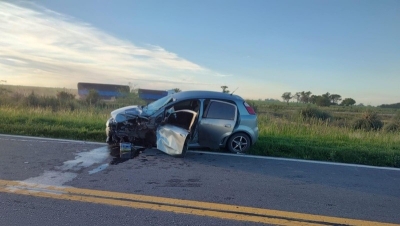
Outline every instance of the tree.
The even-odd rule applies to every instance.
[[[225,86],[221,86],[223,94],[224,93],[230,93],[229,89],[228,91],[228,86],[224,85]]]
[[[92,89],[91,89],[86,97],[86,102],[90,104],[89,105],[95,104],[100,100],[100,96],[96,90]]]
[[[135,87],[138,85],[136,84],[131,83],[133,82],[128,82],[129,90],[131,93],[134,89],[135,91]]]
[[[172,90],[176,93],[182,92],[181,91],[181,89],[177,88],[175,88]]]
[[[329,100],[330,94],[328,91],[326,94],[322,94],[322,96],[328,98]]]
[[[311,95],[309,99],[309,103],[316,104],[316,97],[318,96],[314,95]]]
[[[330,106],[330,100],[328,96],[329,95],[324,94],[320,96],[315,96],[315,102],[317,106]]]
[[[356,102],[354,99],[350,98],[345,98],[341,103],[341,105],[346,106],[351,106],[355,104]]]
[[[289,104],[290,99],[292,99],[293,95],[292,97],[291,92],[285,92],[284,94],[283,92],[282,99],[287,102],[288,106]]]
[[[309,103],[310,96],[312,93],[310,91],[306,92],[302,91],[300,94],[300,101],[303,103]]]
[[[117,103],[124,105],[133,105],[131,104],[140,105],[144,105],[146,102],[139,97],[138,88],[133,88],[135,89],[131,89],[131,91],[127,93],[125,93],[120,97],[119,97],[116,99]]]
[[[339,101],[343,100],[341,99],[341,95],[336,94],[332,94],[329,96],[329,100],[330,99],[332,104],[335,105],[337,105]]]
[[[296,92],[293,97],[297,100],[297,104],[300,100],[301,94],[300,92]]]
[[[397,103],[393,104],[383,104],[378,106],[378,107],[383,108],[393,108],[400,109],[400,103]]]

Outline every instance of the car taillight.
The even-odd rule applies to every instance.
[[[244,102],[244,105],[249,114],[254,115],[256,114],[254,110],[248,103]]]

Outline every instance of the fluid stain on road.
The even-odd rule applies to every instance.
[[[144,152],[145,148],[142,148],[132,149],[132,151],[128,152],[121,152],[119,147],[117,146],[113,146],[115,147],[108,147],[109,153],[113,158],[110,163],[110,165],[117,165],[121,163],[125,162],[129,160],[137,157],[142,153]],[[147,161],[146,159],[145,161]],[[142,162],[144,162],[143,160]]]
[[[25,180],[22,182],[40,184],[55,186],[61,186],[77,177],[80,172],[85,169],[94,165],[103,163],[108,158],[109,154],[107,147],[101,147],[85,152],[77,153],[75,159],[65,161],[62,166],[58,166],[53,170],[44,171],[42,174],[36,177],[32,177]],[[92,174],[102,171],[107,168],[109,164],[106,163],[101,165],[87,173]]]

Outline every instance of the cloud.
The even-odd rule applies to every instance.
[[[227,76],[208,69],[183,58],[159,46],[150,45],[138,46],[128,41],[119,39],[86,23],[31,3],[21,2],[17,5],[0,1],[0,32],[3,36],[0,40],[0,79],[8,80],[9,84],[75,87],[77,82],[89,82],[127,84],[131,82],[151,88],[167,88],[179,86],[195,87],[202,86],[208,86]],[[159,87],[150,87],[155,83]]]

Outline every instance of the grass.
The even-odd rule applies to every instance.
[[[26,86],[7,85],[3,84],[2,84],[1,87],[15,93],[20,93],[24,95],[28,95],[33,92],[39,96],[56,96],[57,93],[61,91],[65,91],[75,95],[77,96],[78,94],[78,90],[76,89],[57,88],[47,87]]]
[[[95,110],[95,109],[84,111],[62,111],[54,112],[50,109],[30,108],[18,108],[4,107],[0,107],[0,133],[20,135],[26,135],[43,137],[75,139],[80,140],[101,141],[105,141],[105,122],[109,115]]]
[[[375,111],[386,127],[390,123],[400,123],[392,116],[400,114],[398,110],[356,106],[351,107],[335,106],[318,108],[318,111],[329,113],[330,117],[322,117],[320,119],[300,117],[300,112],[308,107],[307,105],[292,103],[288,106],[287,103],[254,101],[258,112],[259,132],[259,141],[250,149],[249,154],[281,157],[361,164],[380,166],[400,167],[400,132],[387,132],[383,129],[369,131],[353,129],[351,122],[362,116],[364,111]],[[134,95],[124,100],[118,100],[114,102],[102,102],[89,107],[85,101],[73,100],[73,107],[63,104],[59,100],[55,101],[49,98],[37,97],[41,105],[35,105],[29,104],[29,92],[25,95],[19,96],[3,90],[0,96],[0,133],[81,140],[105,142],[105,123],[110,113],[113,109],[134,103],[138,99]],[[45,94],[50,95],[53,90],[43,90]],[[35,93],[40,91],[36,88]]]
[[[331,126],[329,122],[314,119],[306,121],[300,118],[295,117],[289,120],[285,120],[268,115],[259,115],[259,140],[251,150],[250,154],[317,160],[383,166],[400,167],[400,133],[388,133],[381,131],[369,131],[355,130],[345,127],[337,127]]]

